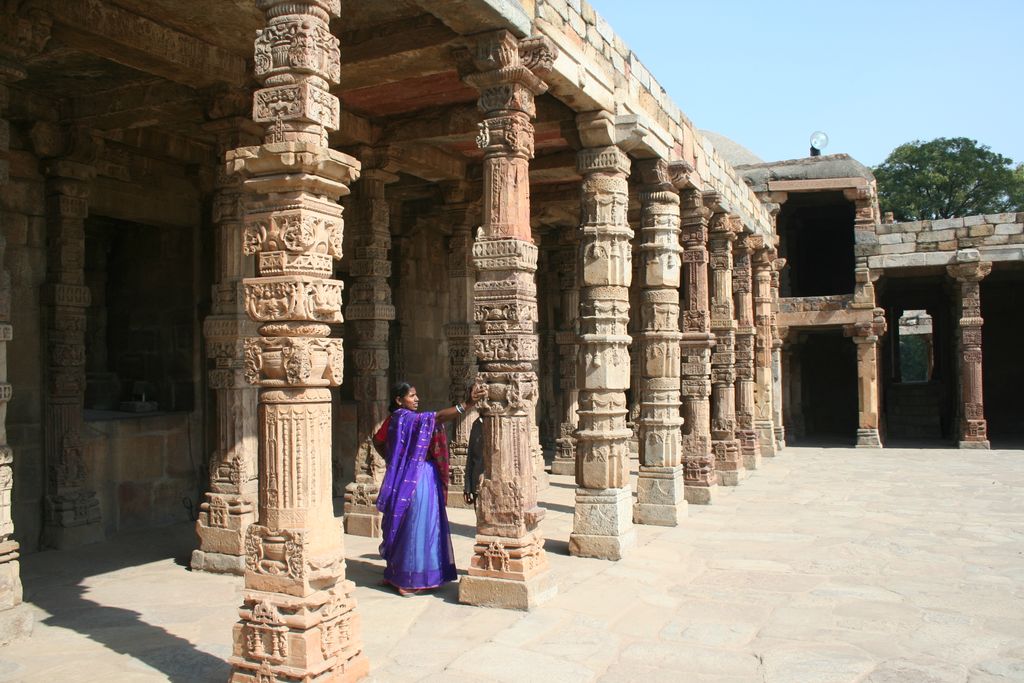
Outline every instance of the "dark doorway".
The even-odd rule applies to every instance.
[[[1024,327],[1020,314],[1024,301],[1024,271],[1018,268],[1003,270],[996,268],[981,284],[981,297],[983,324],[983,390],[984,410],[988,423],[988,435],[993,448],[1024,448],[1024,413],[1021,409],[1020,391],[1024,383],[1024,363],[1019,355]]]
[[[797,297],[851,294],[854,289],[854,226],[855,210],[853,204],[845,198],[842,192],[790,193],[780,212],[777,225],[780,238],[780,255],[787,259],[787,268],[782,272],[781,291],[783,297]]]
[[[882,341],[881,370],[886,445],[932,445],[944,447],[956,436],[956,367],[953,356],[956,345],[956,318],[952,313],[949,280],[942,271],[886,278],[878,284],[878,299],[886,311],[888,333]]]
[[[851,446],[855,444],[858,421],[857,406],[858,395],[856,350],[854,342],[844,336],[840,329],[800,332],[791,352],[792,363],[800,368],[797,372],[789,371],[790,380],[795,382],[791,414],[784,421],[795,421],[799,426],[793,440],[798,445],[818,445],[822,444]]]

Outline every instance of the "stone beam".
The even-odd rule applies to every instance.
[[[465,145],[467,149],[475,149],[475,139],[479,132],[479,112],[475,105],[446,107],[432,112],[419,111],[414,117],[391,121],[384,129],[381,136],[381,142],[389,144],[415,141],[442,144]],[[541,97],[536,100],[537,120],[534,124],[535,133],[538,138],[547,136],[552,133],[562,133],[563,123],[571,123],[570,119],[563,121],[566,108],[555,100]]]
[[[408,144],[388,146],[389,153],[400,171],[433,182],[439,182],[449,180],[465,180],[467,163],[465,159],[428,144],[408,143]]]
[[[524,37],[530,33],[533,16],[523,8],[522,3],[510,0],[415,0],[416,3],[437,17],[455,32],[466,35],[497,29],[507,29],[517,37]]]
[[[35,6],[49,14],[54,21],[53,36],[64,45],[87,52],[135,69],[194,87],[203,87],[224,83],[234,86],[244,85],[250,80],[245,58],[146,18],[99,0],[37,0]]]
[[[173,121],[186,120],[201,120],[203,116],[202,100],[199,93],[195,90],[180,84],[163,80],[155,80],[150,82],[129,85],[122,88],[94,93],[70,100],[62,108],[62,120],[77,125],[84,125],[99,130],[103,130],[148,127]]]
[[[452,49],[464,43],[464,39],[431,14],[418,16],[341,34],[343,57],[341,76],[346,90],[355,89],[444,72],[452,69]]]

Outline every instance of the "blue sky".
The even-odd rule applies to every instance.
[[[1024,160],[1024,0],[904,0],[841,2],[833,0],[590,0],[593,7],[604,16],[694,123],[732,138],[766,161],[807,156],[809,135],[816,130],[825,130],[831,139],[825,153],[846,153],[871,166],[881,163],[893,148],[912,139],[966,136],[1021,164]]]

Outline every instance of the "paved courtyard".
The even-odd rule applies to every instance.
[[[434,595],[402,598],[376,585],[383,567],[372,540],[346,536],[350,576],[355,582],[374,681],[630,681],[939,683],[1024,681],[1024,451],[788,449],[781,457],[768,461],[738,488],[721,490],[713,506],[689,508],[689,520],[679,529],[639,527],[638,547],[619,563],[568,557],[574,487],[569,477],[555,477],[542,497],[549,511],[543,526],[559,595],[531,614],[459,606],[455,585]],[[224,681],[242,579],[190,573],[185,567],[193,542],[191,526],[182,525],[74,551],[40,553],[25,558],[22,569],[26,598],[38,618],[32,638],[0,648],[0,681],[219,681]],[[471,510],[452,511],[457,557],[469,559],[474,520]]]

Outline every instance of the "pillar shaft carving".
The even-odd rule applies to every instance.
[[[449,296],[449,322],[445,328],[449,352],[449,399],[453,404],[464,400],[467,388],[479,372],[474,351],[474,344],[478,328],[474,321],[473,300],[476,275],[473,263],[473,226],[478,223],[479,207],[478,202],[456,202],[446,206],[444,219],[447,224],[452,226],[452,234],[448,241],[448,264],[450,281]],[[465,481],[470,431],[479,414],[474,407],[455,421],[450,448],[450,474],[448,506],[466,507],[463,493]]]
[[[372,446],[372,435],[388,415],[390,353],[389,348],[389,328],[396,315],[388,279],[391,273],[390,207],[385,196],[385,186],[398,178],[383,168],[385,155],[381,150],[366,149],[361,152],[362,167],[361,178],[354,192],[353,213],[348,220],[348,230],[353,231],[351,263],[351,285],[345,314],[348,322],[353,391],[356,403],[358,450],[354,457],[355,479],[345,487],[344,526],[348,534],[372,537],[381,537],[381,514],[376,507],[376,500],[385,471],[385,462]]]
[[[762,456],[773,457],[777,452],[773,411],[774,400],[773,369],[774,330],[773,321],[772,271],[775,252],[771,246],[765,244],[765,239],[759,236],[749,239],[752,250],[754,323],[756,334],[754,346],[754,426]]]
[[[483,418],[484,470],[478,496],[476,543],[468,574],[459,584],[460,602],[526,610],[554,593],[539,525],[544,513],[538,505],[532,452],[530,411],[534,409],[538,394],[537,365],[538,357],[536,273],[538,250],[531,237],[528,170],[533,151],[534,98],[547,90],[540,76],[550,70],[555,52],[546,39],[517,40],[505,30],[482,36],[475,47],[474,62],[479,71],[466,78],[481,93],[477,104],[484,115],[477,141],[484,153],[482,229],[472,249],[478,278],[474,286],[474,320],[480,327],[474,343],[480,382],[487,387],[487,397],[477,404]]]
[[[627,426],[626,390],[630,382],[629,334],[629,288],[632,276],[631,231],[627,220],[629,157],[616,146],[585,149],[577,154],[577,167],[583,179],[579,257],[580,287],[580,326],[577,380],[579,395],[576,466],[577,490],[573,532],[570,537],[571,554],[620,560],[625,550],[636,541],[632,521],[629,467],[631,430]]]
[[[242,251],[244,237],[243,192],[240,177],[229,175],[223,160],[227,151],[248,143],[258,142],[261,128],[251,120],[235,117],[211,121],[206,128],[217,136],[218,156],[212,219],[215,226],[215,282],[212,288],[212,313],[204,320],[203,329],[210,368],[208,375],[209,386],[215,393],[215,449],[211,455],[209,490],[201,506],[196,525],[199,547],[193,552],[191,566],[197,570],[243,574],[245,530],[256,520],[257,466],[257,391],[244,378],[244,341],[256,333],[256,324],[246,315],[242,290],[242,279],[253,274],[251,260],[244,258]]]
[[[245,377],[259,388],[259,462],[258,521],[248,527],[245,540],[246,562],[243,602],[234,632],[231,682],[352,681],[367,672],[352,584],[346,580],[341,531],[333,515],[331,444],[331,387],[340,384],[343,371],[342,339],[329,338],[331,324],[341,323],[341,283],[332,279],[334,261],[341,257],[343,223],[338,199],[359,176],[359,161],[326,147],[327,132],[337,128],[338,101],[327,89],[338,80],[339,48],[327,22],[340,11],[338,0],[256,0],[268,22],[256,39],[256,76],[263,87],[255,92],[254,119],[266,125],[263,145],[235,149],[227,154],[228,170],[243,178],[245,227],[244,252],[256,256],[256,277],[243,280],[245,310],[259,326],[259,337],[248,338],[245,349]]]
[[[715,340],[711,327],[709,300],[709,280],[708,223],[712,212],[705,206],[701,190],[690,188],[681,192],[684,291],[681,377],[683,426],[682,431],[686,500],[691,503],[708,504],[717,483],[714,457],[712,451],[710,405],[711,387],[711,355]]]
[[[987,433],[987,422],[984,415],[982,374],[983,353],[982,346],[982,333],[983,319],[981,313],[980,282],[991,272],[992,264],[988,262],[972,261],[947,266],[947,271],[958,283],[959,316],[959,337],[958,342],[960,373],[960,405],[959,444],[961,448],[990,448]]]
[[[719,485],[737,485],[745,470],[736,433],[735,389],[736,375],[735,361],[736,325],[734,318],[733,287],[733,244],[737,237],[737,227],[729,215],[722,212],[715,212],[709,226],[711,328],[716,337],[711,359],[712,369],[711,422],[712,446]]]
[[[640,172],[645,184],[640,195],[642,210],[637,272],[640,286],[639,362],[640,366],[640,416],[638,421],[639,471],[634,523],[676,526],[685,515],[684,485],[680,407],[680,343],[682,336],[679,325],[682,248],[680,244],[680,198],[669,177],[668,166],[663,160],[642,162]]]
[[[37,124],[32,131],[33,142],[38,154],[46,159],[43,166],[46,177],[47,278],[43,288],[43,328],[46,340],[46,389],[44,403],[44,445],[47,468],[47,494],[45,499],[44,544],[49,547],[64,548],[103,540],[99,503],[94,492],[87,488],[88,473],[83,455],[82,435],[85,388],[85,345],[86,311],[90,303],[90,292],[84,281],[85,230],[90,186],[95,174],[95,144],[90,133],[86,130],[61,128],[51,124]]]
[[[857,447],[878,448],[882,446],[879,429],[879,411],[880,399],[878,369],[878,349],[880,336],[885,333],[886,327],[883,309],[874,309],[872,322],[852,324],[844,328],[844,333],[853,339],[857,352],[858,396],[858,426],[856,443]]]
[[[781,271],[785,267],[786,259],[776,257],[772,261],[770,273],[771,318],[770,322],[772,343],[771,353],[772,357],[772,411],[776,451],[780,451],[786,446],[785,431],[785,425],[783,419],[783,396],[784,392],[782,380],[782,350],[785,336],[779,328],[777,316],[779,309]]]
[[[559,383],[561,406],[559,432],[556,444],[556,452],[552,467],[552,474],[575,475],[576,431],[578,427],[578,395],[576,371],[578,350],[580,291],[579,287],[577,247],[558,252],[557,263],[562,316],[561,324],[556,334],[556,340],[559,351]]]
[[[752,261],[753,250],[751,244],[752,236],[745,232],[739,234],[734,249],[733,290],[737,323],[735,349],[736,383],[736,434],[744,467],[749,470],[755,469],[760,465],[761,449],[754,423],[755,417],[755,361],[756,329],[754,311]],[[733,216],[734,224],[739,227],[739,219]]]

